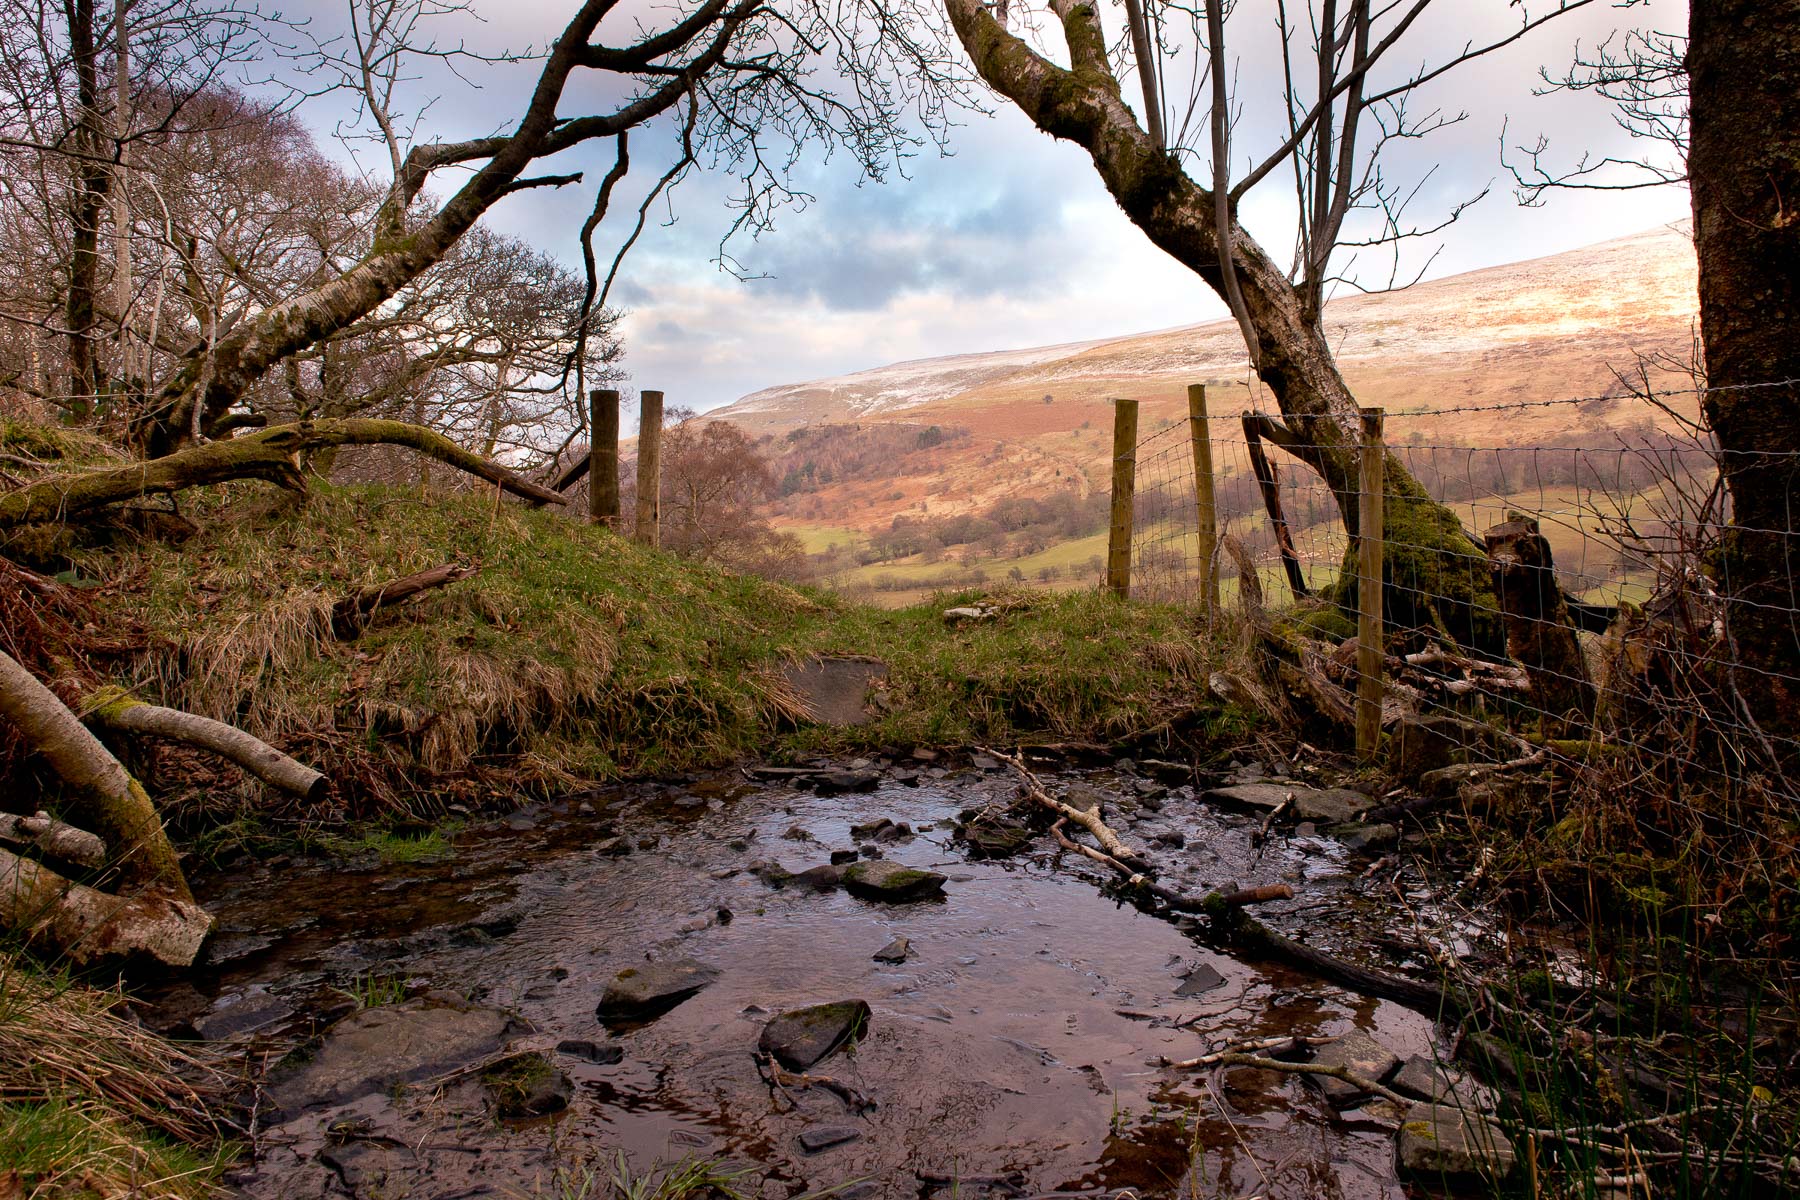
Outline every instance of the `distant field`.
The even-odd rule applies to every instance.
[[[807,524],[802,523],[780,525],[780,531],[793,534],[799,538],[807,555],[824,554],[834,547],[842,550],[854,550],[866,541],[866,535],[855,529],[842,526]]]

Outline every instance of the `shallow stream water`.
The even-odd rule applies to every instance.
[[[958,811],[1011,800],[1015,787],[998,772],[963,771],[836,798],[719,778],[685,786],[628,785],[544,805],[462,833],[446,858],[402,865],[295,863],[261,866],[217,880],[203,898],[222,923],[208,967],[151,998],[153,1022],[244,1043],[260,1072],[360,1000],[381,999],[370,980],[513,1011],[528,1046],[608,1037],[594,1015],[599,994],[616,971],[647,959],[693,957],[719,969],[717,982],[660,1018],[617,1035],[624,1059],[610,1066],[556,1056],[575,1088],[565,1113],[521,1124],[496,1121],[472,1080],[383,1092],[319,1111],[272,1117],[260,1110],[257,1159],[233,1179],[248,1196],[601,1197],[618,1158],[635,1174],[694,1155],[742,1167],[739,1193],[774,1199],[839,1188],[852,1197],[1046,1196],[1399,1197],[1390,1118],[1371,1110],[1336,1113],[1307,1079],[1247,1069],[1216,1074],[1161,1066],[1245,1039],[1366,1030],[1400,1054],[1430,1052],[1431,1024],[1418,1015],[1272,966],[1245,964],[1102,894],[1081,862],[1057,859],[1045,838],[1008,860],[971,861],[950,833]],[[1181,831],[1186,845],[1156,849],[1179,887],[1291,882],[1297,896],[1259,915],[1329,946],[1325,915],[1341,913],[1358,865],[1328,839],[1299,837],[1252,849],[1256,819],[1209,809],[1186,788],[1131,815],[1140,781],[1105,770],[1084,781],[1123,803],[1107,817],[1133,842]],[[801,887],[774,888],[747,868],[758,859],[801,870],[855,845],[850,826],[885,816],[919,833],[880,849],[888,858],[948,875],[945,899],[891,906]],[[751,1054],[770,1013],[848,997],[866,999],[874,1017],[856,1045],[814,1068],[876,1101],[861,1115],[826,1088],[771,1089]],[[855,1140],[807,1154],[800,1135],[825,1126],[854,1128]],[[1224,983],[1185,998],[1176,991],[1199,965],[1216,969]],[[911,957],[895,966],[871,957],[895,936],[911,940]],[[626,855],[594,851],[615,835],[634,848]]]

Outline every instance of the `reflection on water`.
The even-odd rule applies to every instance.
[[[1245,1038],[1369,1029],[1402,1054],[1428,1048],[1428,1022],[1404,1010],[1213,952],[1170,924],[1122,907],[1039,851],[1006,861],[967,861],[949,834],[957,811],[1011,795],[999,776],[971,775],[829,799],[778,788],[627,788],[557,803],[465,835],[447,860],[349,872],[284,863],[220,883],[206,899],[221,919],[220,963],[158,998],[165,1022],[188,1016],[216,1035],[234,1011],[277,1018],[265,1031],[292,1033],[345,1008],[344,981],[377,974],[514,1010],[535,1027],[531,1045],[605,1037],[593,1013],[606,979],[645,958],[695,957],[719,969],[719,981],[663,1017],[620,1036],[625,1058],[612,1066],[558,1058],[577,1086],[570,1110],[555,1120],[502,1128],[467,1094],[366,1098],[345,1110],[303,1115],[274,1130],[258,1167],[239,1182],[250,1195],[564,1195],[621,1149],[636,1168],[696,1153],[752,1168],[737,1185],[751,1195],[788,1196],[853,1182],[852,1196],[1115,1194],[1126,1187],[1146,1196],[1397,1197],[1390,1126],[1330,1110],[1303,1079],[1257,1071],[1176,1072],[1159,1065]],[[1293,842],[1252,861],[1246,821],[1207,812],[1180,790],[1136,835],[1180,826],[1187,846],[1159,853],[1195,882],[1296,880],[1300,908],[1347,877],[1323,843]],[[815,1068],[875,1099],[877,1108],[858,1116],[826,1088],[770,1090],[750,1053],[769,1012],[852,996],[868,1000],[875,1016],[859,1043]],[[917,836],[881,848],[889,858],[949,875],[944,901],[884,907],[835,892],[772,888],[748,868],[760,859],[798,870],[854,845],[849,826],[882,816],[910,824]],[[822,1126],[851,1126],[861,1136],[813,1154],[799,1135]],[[1224,983],[1185,999],[1174,994],[1198,964],[1211,965]],[[903,964],[874,962],[873,953],[904,935],[912,952]],[[638,848],[625,856],[592,850],[613,835]]]

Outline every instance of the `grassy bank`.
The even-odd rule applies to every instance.
[[[1187,619],[1171,608],[1120,605],[1096,593],[1002,595],[995,620],[958,629],[946,626],[940,610],[967,594],[899,613],[874,610],[830,594],[699,567],[565,518],[476,495],[422,497],[411,490],[319,488],[302,507],[272,502],[267,490],[247,487],[208,497],[186,511],[200,531],[179,546],[152,543],[81,554],[75,561],[106,614],[143,629],[148,644],[119,681],[143,698],[233,722],[327,772],[337,784],[335,805],[353,817],[406,809],[428,815],[449,800],[550,792],[604,779],[714,767],[740,758],[904,744],[1131,735],[1179,716],[1203,722],[1217,717],[1204,701],[1207,651]],[[876,656],[891,667],[879,721],[856,730],[812,728],[781,669],[815,654]],[[226,822],[265,806],[263,797],[211,762],[165,751],[150,782],[187,827]],[[379,614],[353,641],[333,636],[331,605],[357,590],[452,561],[480,566],[476,575]]]

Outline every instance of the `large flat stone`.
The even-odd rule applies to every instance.
[[[846,889],[860,898],[894,903],[913,901],[942,895],[946,876],[934,872],[905,867],[886,858],[857,863],[847,868],[843,877],[843,883]]]
[[[1459,1108],[1492,1111],[1495,1106],[1494,1092],[1458,1069],[1438,1063],[1425,1056],[1415,1055],[1405,1061],[1390,1083],[1395,1090],[1422,1100]]]
[[[1317,1065],[1346,1068],[1365,1079],[1378,1083],[1401,1063],[1398,1055],[1361,1030],[1354,1029],[1320,1048],[1313,1060]],[[1343,1080],[1328,1076],[1313,1076],[1333,1106],[1342,1106],[1365,1094],[1364,1090]]]
[[[268,1091],[280,1110],[290,1113],[313,1107],[343,1103],[374,1092],[448,1072],[496,1052],[514,1028],[510,1015],[490,1008],[447,1006],[422,999],[395,1005],[361,1010],[345,1017],[327,1031],[316,1053],[308,1060],[278,1072]]]
[[[1254,782],[1209,789],[1203,798],[1212,802],[1269,810],[1275,809],[1291,794],[1294,800],[1293,815],[1296,820],[1338,823],[1351,821],[1373,805],[1373,800],[1364,794],[1345,788],[1320,789],[1285,783]]]
[[[645,964],[621,970],[608,985],[597,1007],[596,1014],[602,1021],[610,1023],[647,1021],[672,1009],[699,992],[718,978],[718,970],[692,959],[685,958]]]
[[[866,1001],[855,999],[815,1005],[779,1014],[766,1025],[759,1040],[759,1050],[772,1055],[785,1067],[794,1071],[806,1070],[867,1030],[871,1011]]]
[[[867,723],[876,715],[868,705],[869,689],[887,678],[888,667],[883,663],[871,659],[832,658],[814,658],[784,671],[786,681],[799,695],[812,719],[821,724],[842,727],[858,726]]]
[[[1397,1153],[1401,1169],[1412,1174],[1431,1177],[1504,1179],[1513,1171],[1516,1155],[1510,1141],[1485,1118],[1450,1106],[1421,1102],[1410,1108],[1397,1136]]]

